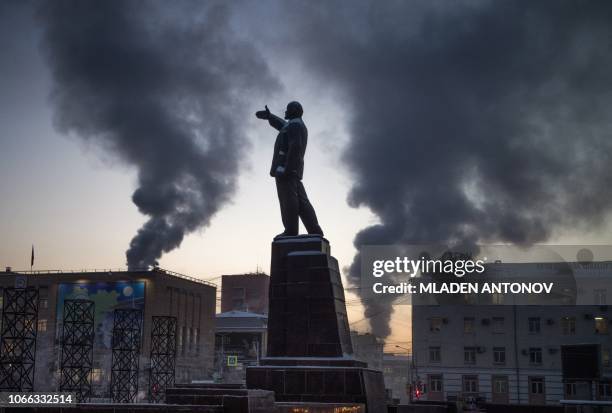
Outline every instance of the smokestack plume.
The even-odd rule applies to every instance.
[[[572,1],[508,2],[487,1],[442,3],[428,1],[416,2],[369,2],[334,3],[332,14],[307,5],[287,7],[284,12],[302,62],[328,84],[338,87],[347,96],[343,106],[349,113],[351,138],[343,157],[355,181],[349,194],[349,205],[367,207],[380,218],[380,224],[362,229],[354,239],[354,246],[390,244],[447,244],[472,245],[477,242],[506,242],[526,245],[548,240],[556,231],[568,227],[587,230],[603,223],[612,206],[612,138],[612,52],[612,2],[601,1],[578,4]],[[371,300],[364,303],[373,334],[388,336],[392,302]],[[358,287],[360,274],[358,254],[350,267],[349,280]]]
[[[126,253],[128,267],[133,269],[155,265],[162,254],[178,247],[186,234],[209,224],[211,218],[231,197],[235,189],[238,171],[247,143],[241,126],[252,111],[246,103],[250,94],[279,87],[258,53],[232,30],[228,5],[223,2],[138,2],[113,0],[97,2],[61,1],[44,2],[38,14],[45,28],[43,47],[49,61],[54,82],[51,98],[55,108],[55,122],[61,132],[70,132],[111,152],[119,159],[137,169],[138,187],[131,198],[139,210],[149,218],[133,238]]]

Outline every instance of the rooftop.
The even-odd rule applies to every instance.
[[[213,287],[217,287],[217,285],[211,282],[157,267],[148,267],[150,268],[129,269],[125,268],[115,269],[95,269],[61,270],[8,270],[0,274],[11,275],[50,275],[61,275],[106,274],[110,275],[115,274],[121,274],[130,273],[134,274],[151,273],[163,274],[167,276],[179,278],[206,285]]]

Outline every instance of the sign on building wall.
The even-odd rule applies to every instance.
[[[95,306],[94,323],[95,336],[94,341],[94,348],[111,349],[112,345],[113,314],[115,309],[125,309],[132,308],[144,310],[145,300],[145,281],[117,281],[115,282],[98,282],[64,283],[58,284],[57,301],[57,327],[56,332],[58,340],[61,338],[64,300],[69,299],[85,299],[94,301]]]

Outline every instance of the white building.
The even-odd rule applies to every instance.
[[[445,401],[468,396],[476,396],[493,403],[530,404],[558,404],[560,399],[612,400],[612,367],[611,363],[612,341],[612,309],[606,305],[606,290],[599,284],[591,291],[586,291],[578,281],[575,303],[585,302],[580,297],[595,293],[598,305],[459,305],[415,305],[412,310],[414,374],[422,391],[421,399]],[[578,380],[563,374],[562,353],[571,356],[569,345],[589,345],[578,349],[586,351],[596,365],[592,370],[599,370],[595,380]],[[506,266],[513,266],[516,271],[517,264],[496,264]],[[466,302],[474,302],[473,298],[466,297]]]

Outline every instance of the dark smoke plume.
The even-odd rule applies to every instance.
[[[155,264],[162,254],[179,246],[186,234],[207,225],[212,217],[229,199],[235,188],[238,167],[247,144],[241,126],[252,111],[245,101],[250,94],[278,86],[260,56],[231,29],[229,7],[222,2],[147,2],[107,0],[94,2],[74,1],[47,1],[38,13],[45,27],[44,48],[49,60],[54,81],[52,95],[57,125],[63,132],[74,132],[84,139],[93,141],[117,155],[123,161],[138,168],[138,187],[131,198],[139,210],[149,218],[132,240],[126,254],[129,268],[137,268]]]
[[[355,247],[368,244],[414,244],[435,243],[469,245],[478,242],[509,242],[523,246],[547,240],[555,230],[570,227],[589,228],[603,223],[612,205],[612,3],[608,1],[577,2],[573,1],[503,2],[494,1],[426,2],[330,2],[293,4],[284,11],[296,43],[294,47],[306,67],[315,70],[321,80],[340,87],[346,97],[345,107],[351,114],[351,140],[343,156],[355,180],[348,199],[351,206],[366,206],[380,218],[380,224],[363,229],[354,240]],[[372,333],[388,336],[392,302],[365,301],[366,317],[373,317]],[[349,280],[359,286],[359,254],[350,267]]]

